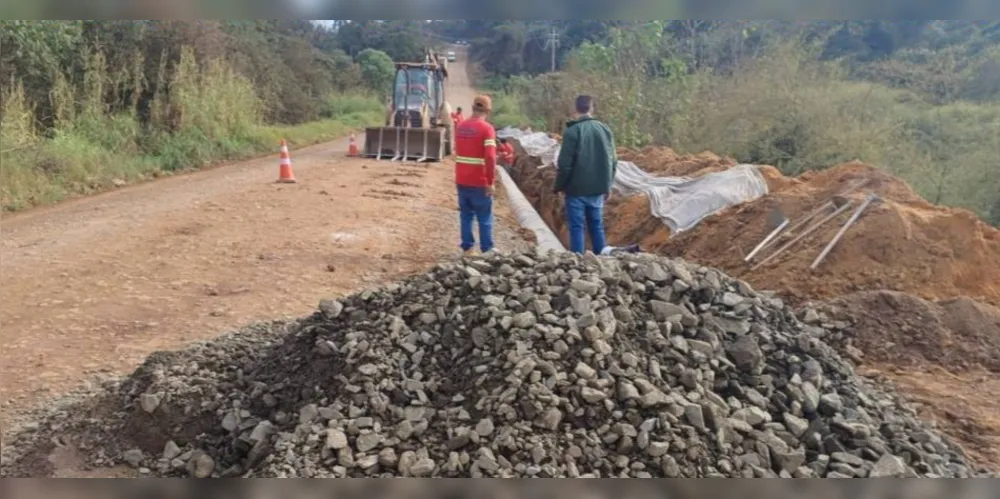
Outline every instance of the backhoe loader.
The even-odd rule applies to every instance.
[[[454,131],[451,115],[451,108],[445,97],[444,83],[447,76],[446,60],[438,54],[427,51],[424,62],[397,62],[394,86],[388,101],[384,127],[366,127],[363,154],[366,157],[396,161],[438,162],[453,153]]]

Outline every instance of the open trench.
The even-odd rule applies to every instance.
[[[644,250],[674,257],[679,256],[668,251],[666,243],[669,239],[669,229],[659,220],[649,215],[649,204],[644,196],[618,197],[613,196],[608,200],[605,210],[605,223],[607,243],[612,246],[622,246],[638,242]],[[540,159],[527,154],[514,142],[518,153],[516,161],[510,170],[510,175],[524,196],[532,205],[541,219],[565,247],[569,246],[568,231],[565,216],[563,196],[552,191],[557,169],[553,167],[538,168],[543,163]]]

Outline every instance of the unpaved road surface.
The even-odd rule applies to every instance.
[[[6,425],[16,413],[96,377],[127,373],[153,351],[176,348],[188,342],[209,338],[250,322],[311,313],[320,299],[343,294],[428,268],[441,259],[458,255],[458,220],[452,164],[407,165],[346,157],[347,139],[291,152],[297,184],[276,184],[278,155],[153,182],[3,218],[0,233],[0,425]],[[524,246],[502,196],[497,208],[497,249]],[[472,94],[461,63],[453,66],[448,97],[453,106],[471,107]]]

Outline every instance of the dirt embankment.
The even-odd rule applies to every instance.
[[[850,163],[792,178],[783,177],[774,167],[761,168],[772,192],[759,200],[729,209],[707,219],[696,228],[673,236],[662,222],[651,216],[646,196],[612,197],[606,209],[605,221],[610,245],[637,242],[647,251],[685,259],[721,269],[762,289],[777,290],[793,302],[832,298],[859,291],[882,289],[906,292],[930,300],[964,296],[1000,306],[1000,233],[966,210],[931,205],[899,179],[864,164]],[[777,208],[793,222],[862,180],[867,183],[850,196],[855,204],[838,218],[830,222],[763,267],[753,270],[743,259],[774,227],[767,222]],[[621,157],[656,175],[699,176],[735,165],[734,161],[711,154],[679,155],[666,148],[650,148],[634,153],[622,152]],[[555,174],[554,168],[537,168],[538,160],[520,157],[512,175],[546,221],[564,241],[567,237],[561,198],[550,191]],[[870,207],[814,272],[808,267],[868,191],[879,195],[884,201]]]
[[[954,298],[935,302],[924,300],[909,294],[891,291],[866,291],[848,295],[828,302],[821,307],[831,318],[850,321],[847,342],[862,352],[866,361],[908,368],[922,369],[929,364],[937,365],[951,372],[961,372],[982,368],[1000,374],[1000,309],[965,297]]]

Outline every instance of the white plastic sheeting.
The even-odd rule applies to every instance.
[[[768,193],[767,183],[756,165],[742,164],[723,171],[711,173],[697,178],[677,177],[658,177],[641,170],[635,163],[619,161],[613,188],[616,193],[626,195],[641,193],[646,195],[650,201],[651,214],[659,219],[669,227],[672,233],[678,233],[693,228],[702,220],[730,206],[734,206],[760,198]]]
[[[542,160],[541,168],[554,165],[559,152],[559,142],[552,138],[547,134],[543,132],[533,132],[529,129],[525,130],[521,130],[516,128],[508,127],[496,132],[498,138],[516,139],[528,155]]]
[[[630,162],[619,161],[613,187],[616,193],[622,195],[644,194],[649,198],[651,214],[668,226],[672,233],[679,233],[692,228],[705,218],[731,206],[735,206],[760,198],[768,193],[767,184],[757,165],[742,164],[724,171],[708,174],[697,178],[679,177],[660,177],[649,174]],[[559,150],[559,143],[544,133],[507,127],[497,132],[498,138],[509,138],[517,140],[528,155],[541,159],[543,163],[539,168],[555,165]]]

